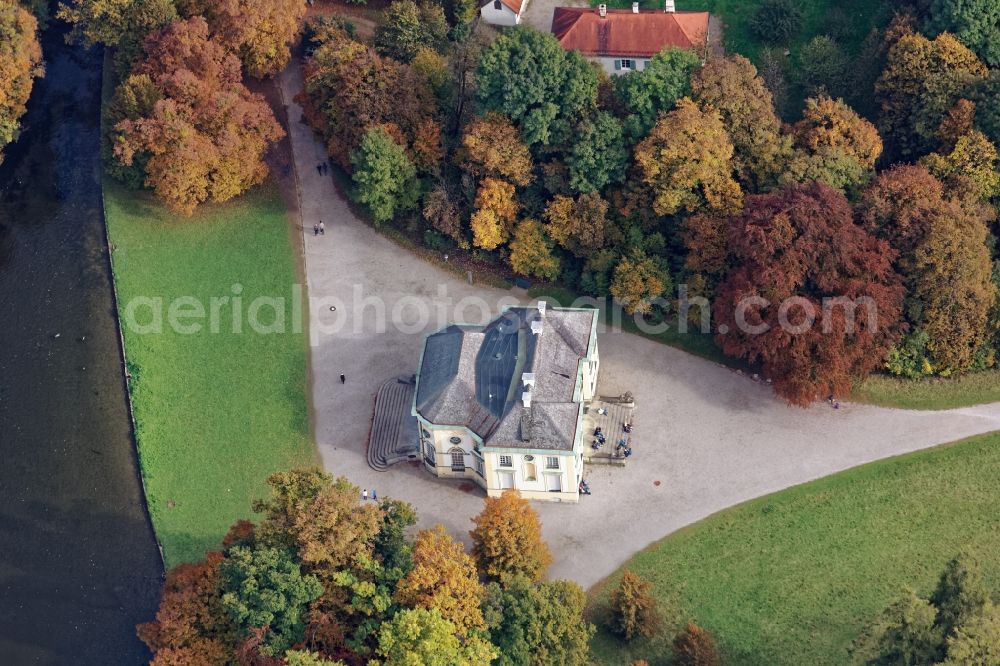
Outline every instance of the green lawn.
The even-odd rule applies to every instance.
[[[975,373],[952,378],[932,378],[920,380],[909,380],[883,375],[875,375],[860,384],[851,395],[851,399],[860,402],[886,406],[930,410],[945,409],[1000,401],[1000,370],[993,370]]]
[[[273,471],[316,462],[317,456],[309,428],[306,392],[306,344],[303,332],[291,332],[292,285],[299,282],[285,206],[275,190],[268,186],[226,205],[208,206],[189,220],[170,214],[147,193],[132,193],[111,182],[104,183],[108,224],[130,373],[140,458],[149,508],[168,566],[200,558],[207,549],[216,546],[234,519],[247,516],[251,499],[263,495],[265,477]],[[166,307],[175,297],[192,296],[210,310],[210,298],[233,297],[233,284],[242,285],[242,333],[233,333],[233,304],[219,306],[219,333],[212,333],[207,323],[199,334],[181,334],[170,329]],[[248,327],[248,307],[257,296],[283,297],[288,332],[264,335]],[[163,333],[142,333],[128,326],[127,305],[136,297],[163,298]],[[152,322],[151,308],[138,308],[135,319],[142,325]],[[262,324],[273,322],[273,311],[265,306],[257,320]]]
[[[714,632],[728,665],[848,664],[848,646],[906,584],[923,594],[931,590],[945,562],[966,545],[980,558],[990,586],[1000,589],[1000,496],[996,482],[1000,467],[1000,432],[954,444],[860,467],[726,510],[669,537],[635,556],[626,566],[650,580],[671,627],[691,619]],[[601,630],[593,642],[596,663],[618,666],[643,657],[654,666],[668,663],[670,632],[628,647]],[[595,619],[599,619],[608,588],[621,573],[609,578],[608,586],[590,591],[595,603]]]

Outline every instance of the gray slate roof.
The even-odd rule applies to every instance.
[[[573,400],[579,361],[587,355],[596,311],[567,310],[550,308],[543,317],[536,308],[511,308],[486,326],[451,325],[427,338],[418,380],[415,404],[419,413],[433,424],[466,426],[482,438],[487,447],[572,450],[581,406]],[[526,372],[534,373],[536,383],[531,392],[531,407],[523,407],[521,375]],[[541,332],[536,334],[531,331],[532,322],[541,322]]]

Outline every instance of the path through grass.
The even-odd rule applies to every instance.
[[[303,333],[291,331],[293,285],[299,282],[285,207],[278,193],[267,186],[226,205],[206,207],[189,220],[170,214],[147,193],[133,193],[107,181],[104,193],[130,373],[140,455],[150,513],[168,565],[200,558],[208,548],[216,547],[233,520],[247,516],[251,498],[262,496],[266,476],[273,471],[316,462],[317,457],[309,430],[306,390],[306,343]],[[183,334],[171,329],[167,319],[170,302],[185,296],[210,311],[210,298],[231,298],[218,308],[218,333],[212,333],[206,319],[200,333]],[[263,335],[250,330],[247,319],[251,302],[259,296],[282,298],[287,332]],[[154,300],[134,310],[138,324],[152,323],[152,302],[162,301],[163,333],[144,333],[129,325],[129,304],[140,298]],[[233,333],[233,298],[237,290],[242,301],[242,333]],[[258,319],[264,324],[275,321],[272,309],[262,306]]]
[[[838,665],[849,663],[848,647],[904,586],[912,586],[921,594],[929,593],[946,561],[966,545],[980,558],[989,585],[1000,589],[1000,496],[996,482],[1000,469],[1000,432],[860,467],[726,510],[669,537],[636,555],[626,566],[650,580],[672,626],[691,619],[714,632],[728,665]],[[602,630],[593,641],[596,663],[618,666],[643,657],[653,666],[668,664],[670,633],[626,647]],[[590,592],[598,610],[606,598],[607,587]]]

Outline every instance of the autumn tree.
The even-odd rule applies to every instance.
[[[560,195],[555,197],[545,209],[546,231],[551,238],[577,256],[583,257],[603,247],[607,240],[606,226],[607,224],[608,203],[597,193],[582,194],[575,198]]]
[[[438,610],[444,619],[452,623],[459,634],[463,635],[485,626],[480,606],[483,589],[479,582],[474,561],[465,552],[461,543],[455,541],[445,530],[443,526],[439,525],[434,528],[418,533],[413,549],[413,566],[407,576],[400,581],[396,590],[396,600],[406,606]]]
[[[712,108],[718,112],[733,144],[733,165],[741,183],[753,192],[775,183],[791,152],[789,142],[780,132],[781,123],[775,111],[772,94],[752,63],[741,55],[712,59],[694,73],[691,79],[692,98],[705,109]]]
[[[259,651],[266,656],[278,656],[303,639],[307,604],[322,595],[323,587],[315,576],[302,574],[299,566],[286,551],[275,548],[249,548],[237,546],[230,549],[220,566],[222,605],[231,619],[246,636],[253,629],[266,628],[265,637]]]
[[[1000,7],[989,0],[931,0],[923,28],[925,32],[933,36],[946,32],[953,34],[967,46],[974,51],[988,64],[994,67],[1000,65]]]
[[[452,666],[458,664],[465,666],[488,666],[497,655],[494,646],[477,636],[470,636],[461,641],[456,635],[456,628],[437,611],[419,608],[400,611],[380,627],[378,650],[382,666]]]
[[[198,204],[210,200],[220,202],[226,201],[263,182],[268,172],[263,156],[268,147],[285,134],[262,96],[252,93],[243,86],[239,61],[209,39],[207,23],[200,17],[174,23],[150,35],[145,44],[145,57],[134,69],[132,76],[148,76],[159,97],[147,116],[121,119],[114,128],[114,154],[123,165],[130,166],[136,158],[146,159],[145,183],[174,210],[190,215]]]
[[[939,125],[936,136],[940,142],[938,152],[948,152],[953,151],[961,137],[975,130],[976,104],[968,99],[960,99],[946,114]]]
[[[620,259],[614,269],[609,289],[610,294],[621,304],[628,314],[644,314],[651,311],[657,299],[661,298],[670,288],[670,280],[666,269],[658,259],[647,255],[644,251],[636,249]]]
[[[239,57],[249,75],[258,78],[277,74],[286,66],[290,58],[290,48],[298,36],[307,8],[303,0],[185,0],[182,4],[183,11],[189,16],[202,15],[207,21],[214,40]]]
[[[834,100],[829,97],[808,98],[802,119],[792,126],[791,131],[797,151],[789,163],[781,182],[807,182],[819,180],[839,190],[853,193],[858,188],[869,181],[874,174],[875,163],[882,151],[882,142],[875,127],[856,113],[841,100]]]
[[[685,629],[676,636],[673,642],[674,662],[678,666],[720,666],[721,662],[714,640],[710,632],[690,622]]]
[[[423,201],[422,215],[430,224],[434,230],[448,237],[462,245],[467,244],[464,233],[459,208],[452,196],[444,185],[438,185],[426,194]]]
[[[19,120],[26,110],[26,105],[31,93],[34,79],[43,73],[41,48],[37,36],[37,21],[34,16],[15,2],[2,2],[0,6],[0,34],[4,35],[0,43],[0,163],[3,159],[2,149],[18,137],[19,129]]]
[[[925,335],[926,361],[921,350],[905,363],[897,362],[889,369],[902,374],[952,373],[967,370],[972,366],[978,350],[988,339],[987,324],[997,294],[992,282],[992,267],[986,241],[988,232],[980,210],[964,201],[946,198],[944,186],[921,166],[900,166],[884,172],[863,192],[858,206],[859,218],[867,229],[890,242],[898,251],[897,268],[906,279],[907,295],[905,314],[915,335]]]
[[[691,77],[701,63],[697,53],[689,49],[667,48],[654,55],[643,70],[628,73],[614,79],[615,94],[622,103],[624,114],[623,121],[626,134],[634,143],[647,135],[656,123],[659,115],[672,109],[677,101],[691,93]]]
[[[219,568],[224,556],[220,551],[208,552],[205,559],[199,563],[178,565],[168,572],[163,588],[159,609],[154,620],[137,626],[138,637],[147,645],[154,656],[154,666],[189,663],[222,664],[231,660],[236,631],[223,608]]]
[[[518,210],[514,186],[506,181],[487,177],[481,184],[476,194],[475,205],[476,210],[471,219],[470,224],[473,234],[473,243],[476,247],[491,250],[506,242],[510,238]]]
[[[650,583],[627,568],[621,579],[609,596],[609,609],[608,626],[615,633],[629,641],[638,637],[651,638],[659,628],[660,619],[655,598],[652,596]]]
[[[441,5],[434,2],[425,2],[419,5],[412,0],[394,0],[381,15],[373,40],[376,50],[381,54],[405,62],[411,62],[421,48],[442,49],[447,42],[448,25]]]
[[[517,130],[507,117],[496,113],[488,113],[470,122],[463,135],[461,147],[456,157],[457,163],[468,173],[476,179],[492,178],[505,180],[517,186],[526,186],[531,180],[532,166],[531,155],[527,148],[521,141]]]
[[[428,121],[436,121],[438,102],[426,74],[412,67],[381,56],[373,48],[354,40],[343,30],[335,26],[326,26],[316,37],[318,45],[304,65],[304,91],[296,98],[302,105],[305,117],[312,127],[324,136],[331,159],[346,169],[351,168],[351,157],[366,132],[375,127],[397,126],[405,139],[403,147],[409,150],[415,142],[430,147],[433,153],[434,136]],[[411,161],[422,160],[431,153],[421,148],[414,151]],[[433,165],[422,164],[422,171],[433,172]]]
[[[628,159],[621,122],[609,113],[602,111],[597,111],[592,118],[584,119],[577,128],[572,146],[566,158],[570,188],[581,193],[590,193],[599,191],[608,185],[621,182],[625,178]]]
[[[116,61],[127,68],[141,55],[143,42],[151,32],[168,25],[177,19],[177,12],[173,0],[71,0],[67,3],[60,3],[57,16],[72,25],[69,39],[88,47],[98,44],[116,48]]]
[[[921,161],[931,173],[955,190],[964,190],[980,200],[988,201],[1000,193],[1000,172],[997,168],[998,158],[997,148],[983,133],[976,130],[971,130],[957,137],[951,151],[943,154],[937,152],[924,156]]]
[[[718,323],[716,340],[725,354],[759,364],[765,377],[772,379],[775,391],[791,403],[803,406],[830,394],[847,395],[855,381],[875,368],[898,337],[903,288],[892,266],[894,255],[887,242],[875,238],[854,222],[851,208],[843,195],[821,183],[790,186],[777,193],[749,196],[743,212],[730,217],[727,242],[733,262],[713,304],[713,320]]]
[[[596,104],[598,77],[596,72],[578,51],[566,51],[553,36],[527,27],[516,26],[504,32],[483,52],[476,74],[476,100],[482,112],[492,111],[505,115],[519,127],[526,145],[559,144],[568,139],[573,126],[592,111]]]
[[[284,655],[284,666],[345,666],[342,661],[335,661],[327,659],[317,652],[297,650],[289,650]]]
[[[690,100],[685,98],[679,101],[675,109],[661,118],[646,138],[636,147],[635,158],[643,180],[653,195],[653,210],[659,215],[671,215],[676,213],[706,211],[727,212],[739,210],[742,205],[742,191],[732,175],[733,146],[718,113],[712,110],[702,111]]]
[[[560,261],[553,253],[553,243],[546,233],[542,224],[532,219],[524,219],[517,224],[510,245],[510,252],[509,259],[511,266],[517,273],[528,276],[533,276],[550,281],[556,279],[560,272]]]
[[[934,147],[936,131],[946,114],[960,98],[969,96],[975,85],[986,76],[987,70],[971,51],[949,33],[944,33],[931,40],[919,34],[907,34],[896,41],[889,50],[885,69],[876,84],[876,92],[881,104],[879,124],[883,137],[889,140],[894,149],[892,154],[906,157],[919,156]]]
[[[380,503],[382,521],[373,543],[374,553],[380,558],[390,578],[399,579],[406,575],[414,567],[413,547],[406,535],[406,529],[416,524],[416,513],[412,505],[402,500],[386,499]],[[358,497],[355,491],[354,498]]]
[[[499,579],[501,575],[522,573],[530,579],[536,581],[542,578],[552,561],[552,556],[541,536],[541,525],[537,514],[529,502],[513,490],[507,490],[499,497],[486,497],[484,510],[472,520],[476,526],[470,533],[473,543],[472,554],[481,573],[492,579]]]
[[[502,578],[502,583],[493,582],[488,585],[483,605],[491,642],[498,648],[499,655],[493,666],[559,666],[588,663],[589,641],[596,629],[582,617],[587,598],[579,585],[570,581],[558,581],[534,583],[523,575]]]

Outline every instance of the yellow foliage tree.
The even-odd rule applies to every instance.
[[[511,184],[500,179],[488,178],[482,182],[477,192],[475,204],[477,210],[471,220],[474,245],[491,251],[509,239],[511,226],[516,218],[518,208],[515,196],[515,187]]]
[[[733,177],[733,146],[719,114],[711,109],[703,111],[688,98],[682,98],[671,112],[661,117],[647,137],[635,148],[635,159],[640,169],[644,183],[650,188],[653,199],[653,209],[659,215],[670,215],[681,212],[735,212],[742,208],[743,195],[740,187]]]
[[[541,580],[552,561],[552,556],[541,536],[541,525],[537,514],[526,499],[522,498],[517,491],[507,490],[499,497],[486,497],[484,510],[472,520],[476,527],[470,532],[473,542],[472,553],[482,574],[497,580],[504,574],[522,574],[535,581]]]
[[[998,155],[996,146],[980,131],[972,130],[958,137],[951,152],[945,155],[938,153],[931,153],[920,160],[932,174],[956,189],[969,189],[979,200],[988,200],[1000,193],[1000,173],[997,169]]]
[[[551,238],[564,247],[580,257],[586,256],[605,245],[605,229],[608,204],[597,192],[582,194],[576,199],[562,195],[557,195],[546,208],[544,215],[548,223],[546,229]]]
[[[668,276],[658,263],[639,249],[622,259],[615,267],[610,288],[611,295],[620,302],[627,313],[632,314],[649,312],[655,299],[660,297],[669,289]]]
[[[546,236],[544,228],[538,221],[531,219],[525,219],[520,222],[515,229],[513,239],[510,244],[510,253],[509,260],[512,267],[515,271],[523,275],[532,275],[547,280],[553,280],[559,275],[560,269],[559,259],[553,255],[553,245],[551,240]]]
[[[657,630],[660,622],[655,598],[651,595],[651,585],[637,574],[627,568],[618,585],[611,593],[609,599],[610,614],[608,620],[609,628],[629,641],[640,636],[650,638]]]
[[[827,150],[835,150],[854,158],[866,169],[873,169],[883,147],[881,139],[875,126],[860,116],[841,100],[834,100],[827,96],[807,99],[801,120],[793,125],[792,132],[796,146],[812,153],[817,153]]]
[[[495,113],[488,113],[469,124],[462,139],[462,148],[456,155],[457,164],[476,178],[498,178],[507,180],[519,186],[524,186],[530,183],[532,166],[530,154],[527,147],[522,142],[518,130],[505,116]]]
[[[419,531],[413,549],[413,568],[399,583],[395,594],[397,602],[407,606],[438,610],[443,618],[453,623],[460,633],[464,635],[471,629],[479,629],[485,626],[480,604],[485,590],[479,582],[475,565],[460,543],[456,542],[440,524],[432,529]]]

